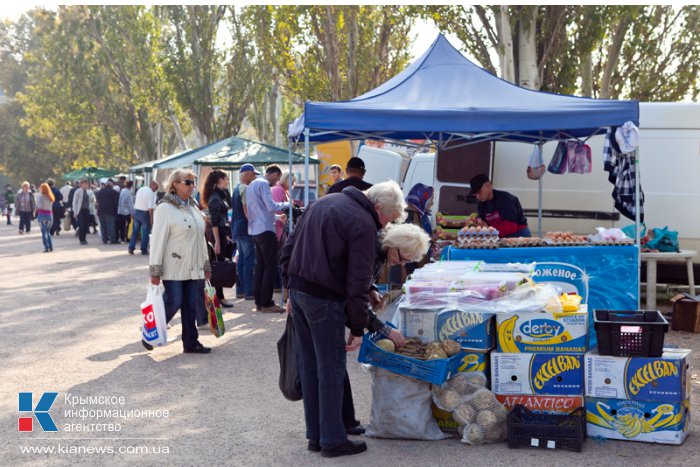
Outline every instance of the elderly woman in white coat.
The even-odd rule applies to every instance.
[[[202,291],[199,281],[210,278],[211,272],[206,246],[204,217],[192,197],[195,186],[195,174],[189,170],[179,169],[171,173],[166,189],[166,193],[154,212],[154,220],[150,237],[150,256],[149,260],[151,283],[158,286],[162,280],[164,287],[164,301],[166,316],[168,322],[173,318],[177,311],[181,310],[182,330],[182,339],[185,353],[209,353],[211,349],[202,345],[198,340],[198,333],[196,325],[196,307]],[[151,351],[152,346],[143,341],[144,347]]]

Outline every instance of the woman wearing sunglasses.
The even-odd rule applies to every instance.
[[[166,318],[168,322],[173,318],[177,311],[181,310],[182,330],[182,339],[185,353],[209,353],[211,349],[202,345],[198,340],[198,333],[195,321],[197,304],[202,292],[199,281],[210,278],[211,270],[207,254],[204,217],[192,197],[195,186],[195,175],[191,170],[177,169],[171,174],[166,187],[166,194],[156,208],[150,240],[151,245],[149,259],[151,283],[158,286],[162,280],[164,287],[164,299]],[[152,346],[143,341],[144,347],[151,351]]]

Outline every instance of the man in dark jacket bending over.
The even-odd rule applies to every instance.
[[[371,320],[368,312],[370,288],[375,262],[377,231],[389,223],[397,220],[404,215],[405,204],[400,186],[394,182],[382,182],[363,192],[354,187],[347,187],[340,193],[328,195],[313,203],[305,213],[283,248],[281,261],[283,277],[290,292],[291,311],[300,357],[300,367],[308,449],[321,452],[324,458],[355,454],[366,450],[366,443],[349,441],[342,418],[343,381],[346,373],[346,352],[357,349],[361,343],[364,328],[382,332],[392,340],[403,341],[398,331],[388,329],[378,320]],[[350,336],[345,344],[345,331],[346,319],[350,329]]]

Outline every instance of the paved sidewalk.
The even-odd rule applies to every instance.
[[[368,452],[344,459],[328,460],[307,451],[301,402],[287,402],[279,392],[276,342],[284,327],[285,316],[254,313],[252,302],[240,302],[225,314],[227,334],[218,340],[205,330],[201,342],[214,348],[210,355],[183,354],[180,340],[147,353],[139,343],[140,310],[147,284],[147,256],[128,256],[126,245],[103,245],[97,235],[88,235],[89,246],[81,246],[71,231],[54,239],[54,252],[43,254],[40,233],[35,221],[30,235],[17,236],[16,226],[0,225],[0,332],[2,336],[0,376],[1,465],[184,465],[412,465],[533,466],[564,465],[694,465],[700,453],[700,437],[692,435],[682,447],[608,441],[588,440],[582,454],[532,450],[509,450],[505,444],[471,447],[454,440],[432,442],[367,439]],[[43,434],[35,419],[33,433],[18,432],[18,392],[33,392],[35,406],[42,393],[52,391],[60,393],[49,412],[61,431]],[[371,399],[369,378],[356,361],[357,353],[348,357],[357,413],[364,423],[368,422]],[[696,334],[669,332],[666,341],[700,351]],[[111,428],[120,425],[120,431],[65,431],[65,425]],[[698,407],[698,378],[693,370],[692,408]],[[54,448],[54,454],[24,453],[31,448]],[[169,332],[178,338],[181,329],[176,317]],[[96,419],[97,410],[114,410],[108,418]],[[164,410],[170,411],[168,417],[152,417]],[[697,367],[699,352],[691,359]]]

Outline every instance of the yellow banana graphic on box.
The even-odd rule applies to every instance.
[[[499,344],[503,352],[510,353],[516,353],[520,352],[516,345],[513,337],[513,333],[518,316],[513,316],[501,323],[498,327],[498,336]]]
[[[655,409],[656,415],[648,419],[642,414],[634,414],[630,413],[620,414],[613,416],[608,413],[610,407],[605,404],[598,402],[596,405],[599,415],[589,412],[587,415],[587,420],[594,424],[606,428],[615,430],[627,438],[634,438],[638,436],[642,433],[650,433],[665,427],[668,428],[678,424],[683,419],[683,411],[674,415],[673,410],[673,406],[668,404],[661,405]]]

